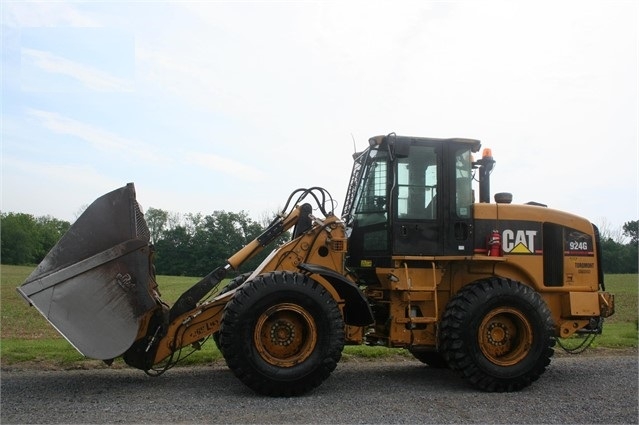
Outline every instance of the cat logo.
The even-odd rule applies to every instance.
[[[502,237],[503,245],[503,252],[511,254],[530,254],[539,253],[542,251],[536,252],[535,245],[536,237],[539,231],[533,230],[512,230],[508,229],[503,231]]]

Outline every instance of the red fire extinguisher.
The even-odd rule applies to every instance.
[[[488,256],[501,256],[502,254],[501,248],[502,248],[501,240],[501,236],[498,230],[493,230],[490,237],[488,242],[489,250]]]

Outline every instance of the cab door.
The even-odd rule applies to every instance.
[[[444,255],[473,255],[473,211],[472,207],[473,201],[472,183],[473,182],[471,148],[466,144],[449,143],[446,147],[446,155],[449,160],[444,164],[446,179],[449,195],[444,211],[444,225],[446,229],[446,235],[444,245]]]
[[[421,256],[448,255],[471,255],[473,250],[472,185],[472,170],[471,147],[466,143],[457,143],[451,140],[434,140],[429,142],[416,141],[411,144],[408,154],[396,159],[394,169],[395,173],[391,197],[393,201],[392,248],[393,255]]]
[[[374,267],[390,267],[389,209],[388,194],[390,178],[390,164],[387,148],[371,150],[368,157],[362,160],[361,181],[354,196],[354,212],[350,221],[349,254],[346,259],[346,266],[353,268],[374,271]]]
[[[392,197],[394,201],[394,218],[392,226],[392,249],[393,255],[408,255],[412,256],[435,255],[442,255],[446,234],[444,227],[443,207],[446,203],[442,181],[442,173],[441,160],[443,145],[437,142],[427,143],[420,143],[414,142],[410,145],[408,155],[396,158],[395,169],[395,182],[392,192]]]

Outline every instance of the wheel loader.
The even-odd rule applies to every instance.
[[[282,211],[260,235],[187,290],[170,306],[162,300],[155,276],[152,243],[132,182],[103,196],[91,204],[17,290],[83,355],[110,363],[120,356],[131,366],[157,376],[179,362],[183,349],[198,348],[212,336],[233,373],[256,393],[273,396],[302,395],[322,384],[336,367],[345,344],[364,344],[405,349],[420,361],[434,367],[450,367],[480,391],[518,391],[540,378],[551,361],[556,340],[577,334],[600,334],[604,318],[614,314],[614,296],[605,291],[598,229],[586,219],[533,202],[513,205],[511,193],[498,193],[490,200],[490,177],[495,161],[489,148],[482,151],[479,140],[409,137],[392,134],[370,138],[367,149],[356,154],[341,216],[336,215],[330,193],[319,187],[294,190]],[[272,250],[258,267],[229,279],[247,261],[288,231],[292,237]]]

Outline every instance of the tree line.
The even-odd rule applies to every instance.
[[[158,274],[173,275],[204,276],[214,269],[225,264],[229,257],[260,235],[269,223],[260,223],[250,218],[244,210],[238,213],[222,211],[215,211],[212,215],[188,214],[182,217],[167,211],[150,207],[144,215],[151,235],[151,240],[156,252],[156,270]],[[268,248],[241,266],[242,271],[251,271],[259,265],[269,252]],[[287,232],[277,239],[275,243],[282,243],[290,237]]]
[[[1,213],[0,218],[0,236],[1,246],[0,259],[2,264],[25,265],[34,265],[39,263],[60,238],[72,226],[69,222],[56,219],[50,216],[35,217],[31,215],[22,213]]]
[[[182,215],[155,208],[149,208],[145,215],[150,234],[150,240],[155,250],[155,266],[157,274],[184,276],[204,276],[214,269],[226,263],[226,259],[261,234],[269,223],[261,224],[250,218],[245,211],[237,212],[215,211],[212,215],[192,214]],[[2,264],[21,265],[35,265],[41,262],[49,251],[71,226],[71,222],[59,220],[49,216],[37,217],[23,213],[0,213],[1,245],[0,259]],[[268,248],[241,266],[243,272],[256,268],[268,253]],[[275,243],[282,243],[291,236],[287,233],[278,238]]]
[[[227,258],[261,234],[268,224],[268,218],[259,222],[251,219],[245,211],[236,212],[216,211],[211,215],[193,214],[182,215],[150,207],[145,214],[155,252],[156,273],[165,275],[203,276],[225,263]],[[30,265],[38,264],[61,237],[72,226],[69,222],[56,219],[50,216],[37,217],[22,213],[0,213],[1,243],[1,264]],[[615,230],[605,223],[600,228],[602,251],[602,262],[604,273],[638,273],[639,220],[625,222],[622,228]],[[257,267],[270,250],[268,248],[242,266],[242,271],[250,271]],[[282,243],[291,236],[284,234],[275,243]]]
[[[600,231],[602,254],[602,266],[605,273],[638,273],[639,253],[639,221],[635,220],[633,221],[625,222],[621,229],[612,231],[608,229],[605,223],[600,227]]]

